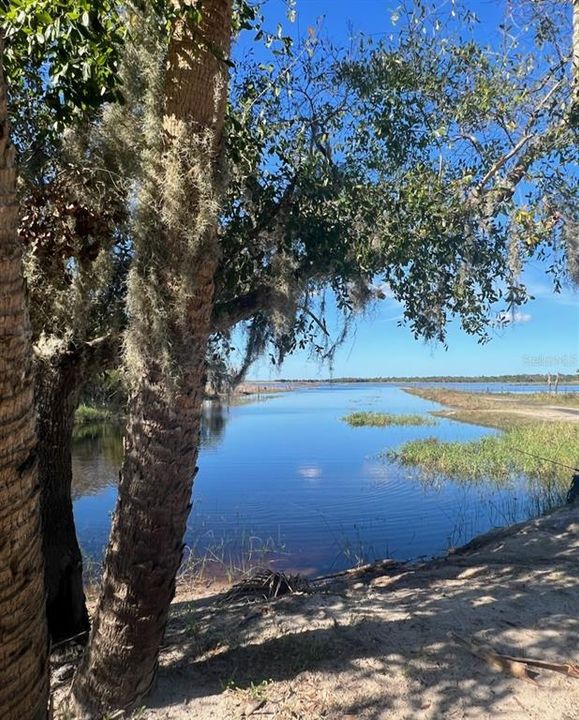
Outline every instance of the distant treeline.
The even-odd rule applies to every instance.
[[[310,383],[314,384],[325,383],[393,383],[433,382],[440,383],[458,382],[469,383],[507,383],[530,384],[546,384],[548,373],[536,374],[493,375],[483,376],[426,376],[376,377],[370,378],[346,377],[310,380],[306,379],[280,379],[279,382],[290,383]],[[559,374],[559,384],[579,383],[579,373]],[[552,380],[556,378],[556,373],[551,373]]]

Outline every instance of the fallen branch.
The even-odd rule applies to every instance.
[[[365,574],[378,574],[383,570],[397,568],[399,568],[406,564],[390,559],[380,561],[366,564],[347,569],[342,571],[326,575],[314,577],[311,581],[311,583],[347,576],[357,576]]]
[[[472,654],[486,661],[493,670],[500,670],[508,672],[515,677],[536,684],[535,678],[538,674],[528,668],[535,668],[554,671],[579,680],[579,665],[571,663],[559,663],[524,657],[512,656],[499,653],[490,647],[477,641],[464,638],[453,632],[449,632],[449,637],[466,647]]]

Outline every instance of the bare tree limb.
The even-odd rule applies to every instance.
[[[511,159],[519,153],[525,145],[531,141],[537,135],[529,131],[535,124],[542,110],[545,105],[562,83],[560,81],[554,84],[535,109],[530,116],[524,133],[515,145],[505,154],[495,162],[482,179],[478,186],[479,192],[483,190],[488,181],[494,177],[505,165]]]
[[[81,349],[83,359],[87,374],[90,374],[96,371],[103,371],[112,369],[118,366],[121,360],[122,344],[122,334],[118,332],[108,334],[84,343]]]

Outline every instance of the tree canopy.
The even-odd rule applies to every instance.
[[[278,363],[287,352],[308,346],[328,358],[343,334],[331,338],[324,315],[328,302],[342,311],[345,331],[356,310],[385,294],[402,301],[405,321],[417,336],[444,342],[447,321],[458,315],[466,331],[486,340],[489,322],[527,300],[519,274],[529,256],[547,258],[556,287],[577,220],[577,180],[568,170],[576,158],[576,130],[571,122],[570,18],[568,4],[553,4],[551,17],[524,10],[525,29],[517,35],[505,24],[498,47],[484,46],[475,36],[476,17],[458,4],[446,14],[417,1],[393,13],[394,33],[380,42],[362,37],[353,51],[335,48],[314,29],[301,45],[281,33],[268,33],[256,9],[243,3],[237,7],[236,26],[269,48],[271,62],[238,61],[232,78],[225,159],[229,181],[220,226],[222,257],[218,270],[213,353],[216,368],[231,346],[228,331],[241,320],[249,322],[243,371],[268,345]],[[54,277],[68,298],[69,274],[83,265],[66,258],[95,260],[103,244],[115,248],[121,240],[122,273],[131,254],[131,230],[125,225],[128,198],[139,179],[139,159],[143,146],[142,107],[155,63],[161,62],[175,8],[161,1],[142,6],[63,2],[55,3],[5,2],[17,140],[24,161],[41,153],[48,162],[41,174],[43,200],[30,208],[28,234],[56,222],[64,265],[33,284],[50,290],[39,295],[42,303],[55,296]],[[162,44],[148,47],[130,18],[146,12],[159,29]],[[84,117],[83,137],[64,145],[52,130],[79,122]],[[46,196],[51,193],[63,207],[47,221]],[[71,42],[82,63],[64,64]],[[70,221],[74,214],[81,241],[71,242]],[[43,240],[45,260],[55,246]],[[23,100],[33,86],[36,103]]]
[[[416,336],[444,342],[447,322],[458,316],[465,330],[486,341],[489,327],[528,299],[520,272],[530,257],[545,260],[557,289],[575,255],[572,244],[577,218],[577,177],[570,170],[577,159],[577,131],[572,122],[571,24],[568,5],[556,6],[553,17],[529,15],[525,32],[515,39],[510,25],[503,26],[499,48],[483,45],[475,37],[475,16],[456,5],[446,17],[429,5],[416,2],[395,12],[396,32],[381,42],[362,37],[354,51],[342,51],[312,33],[302,45],[294,46],[280,35],[269,62],[237,66],[231,92],[229,157],[234,162],[220,230],[224,249],[219,275],[216,330],[249,318],[247,363],[271,341],[278,357],[310,342],[323,355],[331,351],[324,315],[326,288],[346,317],[385,292],[403,303],[404,319]]]

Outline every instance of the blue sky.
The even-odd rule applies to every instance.
[[[560,294],[554,294],[549,278],[537,262],[526,268],[524,277],[531,293],[536,298],[520,309],[508,327],[493,332],[491,341],[482,346],[462,331],[456,322],[450,327],[447,340],[448,348],[416,341],[407,328],[396,325],[401,313],[400,306],[392,299],[383,300],[358,321],[350,336],[336,354],[333,367],[333,376],[357,376],[361,377],[417,375],[481,375],[521,373],[574,372],[579,368],[579,293],[566,286]],[[281,0],[269,0],[263,7],[267,23],[272,31],[279,21],[287,34],[304,38],[308,27],[318,25],[323,16],[322,31],[336,43],[347,43],[352,34],[363,33],[377,35],[395,32],[390,18],[398,3],[378,0],[296,0],[297,19],[293,24],[287,20],[287,4]],[[266,358],[256,363],[248,375],[251,379],[304,378],[328,377],[330,369],[305,352],[299,352],[286,359],[281,369],[273,367]],[[481,21],[477,33],[482,41],[491,38],[501,20],[505,3],[501,0],[478,0],[465,4],[476,13]],[[235,53],[240,56],[252,45],[249,38],[239,43]],[[439,2],[440,8],[450,10],[451,2]]]
[[[535,299],[515,313],[514,321],[502,329],[493,330],[490,342],[482,345],[462,331],[456,322],[450,326],[447,341],[448,349],[416,340],[407,328],[398,326],[397,321],[401,314],[400,306],[392,299],[380,302],[366,316],[359,319],[350,336],[336,354],[333,369],[333,376],[355,376],[359,377],[433,375],[480,375],[561,372],[575,372],[579,367],[579,296],[569,288],[556,296],[544,274],[532,271],[526,274],[530,290],[535,294]],[[321,378],[330,376],[330,368],[303,352],[287,358],[280,372],[266,359],[256,363],[249,375],[251,379],[302,378]]]

